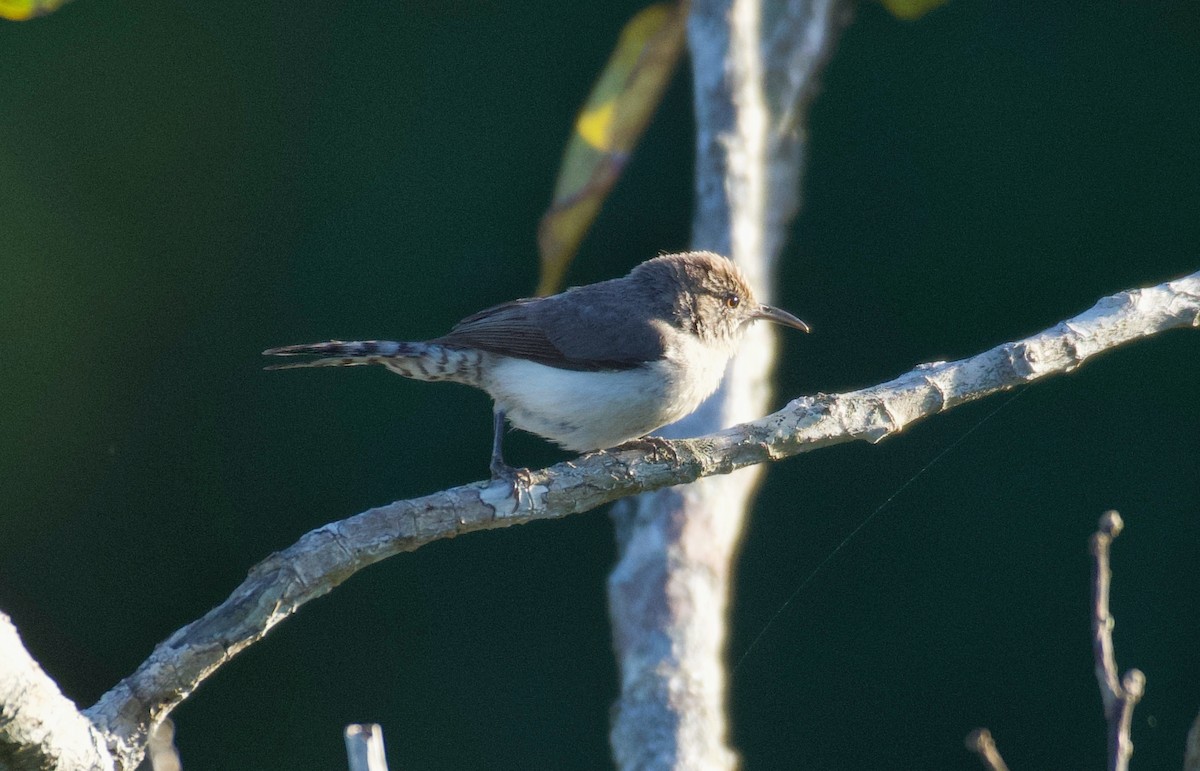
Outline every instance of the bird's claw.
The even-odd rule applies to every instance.
[[[501,462],[493,461],[490,467],[492,481],[501,481],[512,487],[514,497],[519,507],[524,497],[529,494],[532,486],[532,476],[528,468],[513,467]]]
[[[667,462],[677,465],[682,461],[674,445],[670,440],[661,437],[651,436],[646,436],[631,440],[620,445],[620,449],[640,449],[647,453],[647,457],[651,462],[658,463]]]

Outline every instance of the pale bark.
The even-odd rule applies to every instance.
[[[1097,530],[1089,540],[1094,561],[1092,588],[1092,627],[1094,668],[1100,692],[1108,730],[1107,767],[1110,771],[1127,771],[1133,750],[1132,733],[1132,711],[1145,693],[1146,678],[1140,670],[1130,669],[1122,679],[1118,673],[1112,634],[1115,624],[1109,604],[1112,575],[1110,553],[1112,541],[1120,534],[1124,525],[1118,512],[1110,509],[1101,516]],[[1008,771],[989,731],[982,727],[967,737],[967,747],[978,754],[989,771]],[[1185,770],[1188,766],[1192,741],[1190,735],[1185,758]]]
[[[1185,758],[1183,767],[1184,771],[1200,771],[1200,714],[1198,714],[1189,731],[1186,742],[1185,754]]]
[[[352,724],[345,727],[344,738],[347,752],[349,771],[388,771],[383,739],[382,727],[378,724]]]
[[[260,562],[227,600],[156,647],[149,659],[80,716],[25,652],[6,618],[0,617],[0,768],[133,768],[144,752],[149,730],[222,665],[308,601],[325,594],[359,570],[389,556],[455,535],[579,513],[633,494],[685,483],[855,439],[877,442],[930,415],[988,395],[1074,369],[1100,353],[1169,329],[1200,326],[1200,272],[1172,282],[1106,297],[1088,311],[1029,338],[996,347],[965,360],[924,364],[892,381],[855,392],[797,398],[772,415],[699,438],[674,440],[649,453],[642,449],[614,449],[529,473],[530,487],[518,496],[503,482],[477,483],[382,506],[311,531],[290,547]],[[114,754],[110,762],[96,730]]]
[[[1133,709],[1143,696],[1145,685],[1145,676],[1140,670],[1134,669],[1128,671],[1122,679],[1118,674],[1112,632],[1116,623],[1110,611],[1109,602],[1112,573],[1110,555],[1111,544],[1123,528],[1123,523],[1117,511],[1108,511],[1101,518],[1097,532],[1092,536],[1091,547],[1095,563],[1093,578],[1093,614],[1092,625],[1095,671],[1101,694],[1108,731],[1108,771],[1127,771],[1133,750],[1131,731]]]
[[[738,760],[727,744],[725,648],[733,561],[761,473],[756,469],[640,497],[614,509],[620,558],[609,579],[609,605],[622,691],[613,714],[611,741],[618,768],[729,768]],[[797,208],[805,149],[804,118],[821,70],[848,15],[848,4],[839,0],[694,0],[688,23],[697,123],[696,198],[692,246],[729,255],[741,268],[758,297],[772,297],[776,261]],[[769,406],[775,357],[774,333],[768,325],[757,325],[746,334],[717,394],[687,419],[659,433],[665,436],[696,436],[761,415]]]
[[[988,771],[1008,771],[1008,768],[997,748],[993,737],[988,729],[978,729],[966,737],[966,745],[969,750],[976,753]]]
[[[26,651],[10,618],[0,611],[0,769],[19,771],[44,768],[111,770],[117,766],[106,748],[105,737],[61,692],[55,683]]]

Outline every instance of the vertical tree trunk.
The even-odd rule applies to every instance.
[[[728,743],[726,637],[733,562],[762,469],[756,468],[646,495],[614,509],[620,558],[609,580],[610,609],[621,676],[621,693],[613,716],[612,743],[617,766],[624,769],[695,768],[734,768],[738,757]],[[696,204],[692,248],[714,250],[734,258],[760,298],[771,298],[775,263],[798,205],[805,144],[803,119],[819,73],[849,12],[843,0],[696,0],[688,22],[697,121]],[[696,436],[767,412],[776,347],[770,324],[750,328],[720,390],[694,414],[662,432],[669,436]]]

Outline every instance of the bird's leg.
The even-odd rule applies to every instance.
[[[523,485],[527,490],[530,485],[530,479],[528,469],[509,466],[503,459],[502,446],[505,429],[505,411],[498,406],[494,406],[493,419],[493,444],[490,465],[490,470],[493,480],[503,480],[512,484],[519,503]]]
[[[512,468],[503,461],[502,446],[505,427],[505,411],[496,406],[493,411],[493,444],[490,465],[490,470],[494,479],[511,474]]]

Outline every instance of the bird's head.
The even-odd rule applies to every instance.
[[[787,311],[758,302],[748,283],[734,264],[726,258],[711,252],[697,251],[662,256],[643,263],[634,272],[644,272],[663,291],[672,293],[676,323],[681,329],[692,332],[706,341],[733,343],[751,321],[766,320],[806,332],[810,331],[809,325]]]

